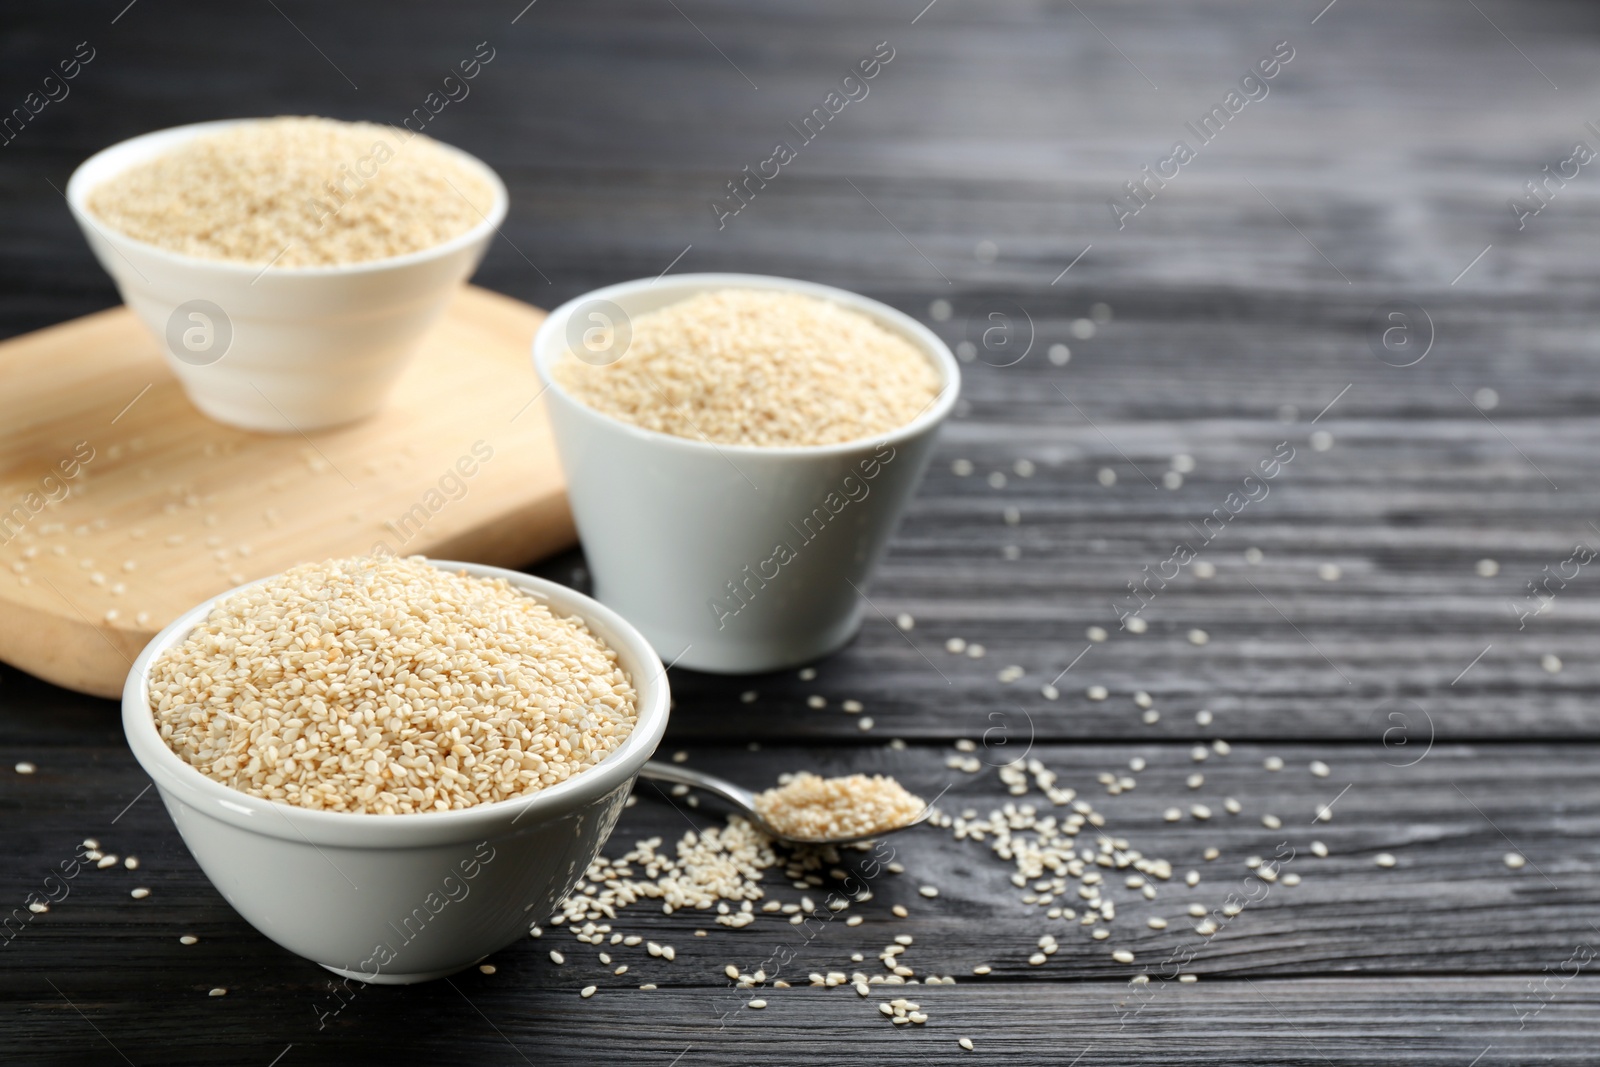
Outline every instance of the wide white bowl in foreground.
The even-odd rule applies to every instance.
[[[439,568],[504,579],[563,613],[578,616],[616,652],[638,695],[637,722],[631,735],[595,767],[530,796],[443,813],[380,815],[316,811],[257,798],[224,786],[177,757],[160,737],[149,705],[146,680],[153,661],[183,639],[229,591],[186,612],[153,639],[133,665],[123,695],[123,725],[134,756],[151,777],[188,848],[220,893],[258,931],[285,948],[344,976],[381,984],[405,984],[453,974],[525,935],[529,925],[550,915],[588,868],[611,833],[637,774],[661,739],[668,718],[669,694],[664,668],[641,635],[611,610],[562,585],[497,567],[431,560]]]
[[[791,279],[746,274],[690,274],[627,282],[590,292],[551,311],[533,341],[533,363],[541,377],[577,527],[594,579],[595,596],[627,617],[669,662],[713,672],[749,673],[795,666],[834,651],[852,639],[862,619],[861,593],[931,455],[937,429],[955,403],[961,382],[957,363],[946,345],[920,322],[884,304],[844,290]],[[881,436],[839,444],[798,447],[760,447],[720,444],[650,431],[585,406],[553,379],[550,368],[571,349],[598,363],[627,358],[623,329],[637,316],[706,291],[729,288],[776,290],[816,297],[864,314],[919,349],[939,376],[942,391],[914,420]]]
[[[217,421],[256,431],[287,433],[317,429],[357,420],[378,411],[427,328],[437,319],[457,286],[471,276],[507,211],[508,195],[497,174],[469,154],[443,146],[494,190],[494,203],[477,225],[450,241],[407,255],[340,266],[271,267],[195,257],[171,251],[120,233],[88,211],[87,200],[94,189],[113,176],[193,138],[257,119],[201,123],[162,130],[127,140],[95,154],[78,167],[67,184],[66,200],[99,262],[111,276],[123,298],[155,335],[168,363],[197,409]]]

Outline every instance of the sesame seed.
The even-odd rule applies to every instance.
[[[592,997],[597,991],[597,986],[593,985],[587,985],[580,990],[580,997],[586,999]]]
[[[1325,778],[1331,774],[1331,769],[1328,764],[1320,760],[1312,760],[1309,765],[1310,772],[1314,777]]]
[[[1191,984],[1198,981],[1198,976],[1190,973],[1179,974],[1178,979],[1180,983]]]
[[[1213,721],[1213,713],[1207,709],[1202,709],[1196,712],[1195,719],[1197,724],[1203,726],[1209,726]]]
[[[964,1037],[960,1037],[957,1042],[961,1048],[967,1051],[974,1051],[975,1047],[973,1042],[970,1038]]]
[[[139,868],[140,862],[137,857],[129,856],[124,859],[123,864],[126,869],[134,870]]]
[[[752,1009],[758,1010],[763,1009],[767,1006],[767,1001],[763,999],[754,999],[748,1002],[747,1006]]]
[[[1556,655],[1547,653],[1541,656],[1540,661],[1541,668],[1548,673],[1555,674],[1561,671],[1563,665],[1561,659]]]
[[[1207,847],[1203,853],[1203,859],[1209,862],[1217,859],[1220,855],[1220,850],[1215,847]]]
[[[1191,816],[1198,820],[1206,820],[1212,817],[1212,811],[1208,806],[1201,804],[1196,804],[1191,806],[1190,811]]]
[[[1101,486],[1109,488],[1115,485],[1117,481],[1117,476],[1115,471],[1108,467],[1102,467],[1097,472],[1097,480]]]
[[[1319,805],[1316,811],[1316,820],[1324,822],[1331,821],[1333,815],[1332,808],[1327,805]]]
[[[920,886],[918,890],[920,895],[926,898],[935,898],[939,895],[939,891],[936,887],[929,885]]]
[[[1315,856],[1326,858],[1329,854],[1328,848],[1324,843],[1319,840],[1313,840],[1310,844],[1310,850]]]
[[[1155,709],[1149,709],[1142,713],[1141,718],[1144,723],[1152,725],[1159,721],[1160,717],[1159,711]]]
[[[914,617],[908,613],[902,612],[897,615],[895,621],[896,627],[902,631],[909,631],[914,629],[915,623]]]
[[[478,970],[485,975],[491,975],[496,973],[497,969],[494,964],[480,964]]]
[[[1157,930],[1162,930],[1167,928],[1168,922],[1165,918],[1159,917],[1150,917],[1147,921],[1147,925],[1150,929]]]
[[[891,909],[893,914],[900,918],[904,918],[908,917],[909,913],[905,906],[900,904],[895,904]]]
[[[1130,633],[1137,635],[1144,634],[1148,628],[1148,622],[1141,617],[1134,616],[1126,620],[1125,627]]]
[[[992,969],[989,965],[985,964],[983,965],[979,965],[973,968],[973,974],[981,976],[991,974]]]
[[[1204,629],[1195,628],[1188,631],[1187,638],[1190,643],[1197,646],[1201,646],[1207,644],[1209,640],[1209,635]]]
[[[1163,819],[1167,822],[1176,822],[1182,819],[1182,810],[1176,807],[1169,807],[1163,813]]]
[[[757,691],[753,690],[748,690],[741,693],[739,698],[742,703],[752,703],[757,700],[759,695]]]
[[[1196,762],[1203,762],[1209,757],[1209,751],[1204,745],[1196,745],[1191,750],[1190,755],[1192,760]]]
[[[857,724],[859,729],[864,732],[872,730],[875,724],[874,719],[869,716],[864,716],[859,719]]]
[[[30,775],[36,772],[36,765],[31,762],[23,761],[15,764],[14,770],[17,774],[24,775]]]
[[[1526,858],[1519,853],[1513,852],[1509,852],[1504,855],[1503,860],[1506,867],[1513,870],[1517,870],[1523,868],[1526,863]]]
[[[1187,912],[1191,917],[1202,918],[1207,914],[1207,910],[1204,905],[1197,903],[1193,903],[1188,906]]]
[[[841,707],[844,712],[852,714],[858,714],[864,710],[864,705],[859,701],[851,699],[843,701]]]
[[[221,987],[211,988],[208,995],[212,997],[226,996],[228,989]]]
[[[1036,952],[1029,957],[1027,961],[1030,965],[1037,966],[1041,966],[1047,962],[1047,957],[1041,952]]]
[[[1261,822],[1264,827],[1275,830],[1281,828],[1282,824],[1280,817],[1270,814],[1264,814],[1261,818]]]
[[[1498,562],[1491,558],[1485,558],[1477,561],[1475,565],[1475,571],[1478,576],[1486,578],[1491,578],[1496,576],[1499,572],[1500,568]]]
[[[191,935],[184,935],[179,938],[180,943],[187,946],[197,944],[199,939]]]
[[[131,890],[130,894],[132,898],[137,900],[147,898],[150,894],[150,889],[141,887]]]
[[[986,647],[980,643],[972,643],[967,645],[966,650],[966,655],[970,658],[983,658],[986,654]]]
[[[1381,868],[1391,868],[1397,865],[1397,861],[1396,857],[1389,853],[1378,853],[1374,858],[1374,862]]]
[[[820,709],[825,707],[827,702],[825,697],[818,695],[812,695],[807,698],[806,702],[808,707],[815,709]]]
[[[1295,872],[1284,873],[1281,879],[1282,884],[1292,887],[1300,884],[1301,880],[1301,876]]]
[[[1128,950],[1122,949],[1113,951],[1112,956],[1117,963],[1130,964],[1134,961],[1134,953]]]
[[[1235,815],[1242,813],[1242,803],[1235,798],[1231,797],[1226,797],[1223,802],[1224,810],[1230,814]]]
[[[1212,562],[1202,560],[1195,563],[1192,568],[1192,572],[1197,579],[1208,580],[1214,578],[1217,572],[1215,566]]]
[[[1281,757],[1275,756],[1269,756],[1264,759],[1263,764],[1264,769],[1271,772],[1281,771],[1284,766],[1284,762]]]
[[[643,991],[649,991],[657,989],[657,985],[654,983],[647,983],[639,985],[639,989]]]
[[[49,908],[48,904],[41,902],[33,902],[28,904],[29,910],[36,914],[40,914],[48,912]]]
[[[1094,701],[1103,701],[1109,696],[1108,691],[1104,686],[1094,685],[1087,688],[1085,692],[1087,699]]]
[[[1188,776],[1186,780],[1186,784],[1189,789],[1199,789],[1204,783],[1204,775],[1200,773],[1193,773]]]
[[[559,950],[550,950],[549,955],[552,962],[558,966],[564,964],[565,960],[564,956]]]
[[[1149,693],[1142,691],[1136,691],[1133,695],[1133,700],[1136,706],[1142,709],[1146,709],[1153,706],[1153,700]]]
[[[118,857],[114,854],[106,854],[99,858],[96,864],[97,868],[102,869],[106,869],[116,865],[118,862]]]
[[[1342,571],[1336,564],[1330,563],[1324,563],[1318,566],[1318,577],[1324,581],[1329,582],[1339,581]]]
[[[862,916],[850,916],[846,921],[846,925],[852,927],[860,925],[864,921]]]
[[[1086,629],[1086,638],[1092,642],[1098,643],[1106,641],[1108,637],[1108,633],[1104,628],[1097,625],[1092,625]]]

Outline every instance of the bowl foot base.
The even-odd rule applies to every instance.
[[[440,970],[405,974],[380,972],[370,974],[360,971],[335,967],[325,964],[319,964],[325,969],[340,976],[369,984],[386,985],[409,985],[443,978],[467,969],[487,957],[460,966]]]

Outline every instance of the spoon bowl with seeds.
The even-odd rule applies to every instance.
[[[735,808],[756,827],[773,838],[792,844],[816,847],[855,844],[904,830],[926,821],[933,812],[932,806],[905,789],[893,777],[859,774],[828,779],[809,772],[782,775],[778,786],[758,793],[711,775],[684,767],[651,760],[639,771],[642,778],[695,788],[717,797]]]

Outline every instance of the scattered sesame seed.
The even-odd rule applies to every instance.
[[[1381,868],[1391,868],[1397,865],[1397,858],[1388,852],[1377,854],[1374,859],[1375,864]]]
[[[742,703],[753,703],[758,697],[758,692],[754,690],[748,690],[741,693],[739,698]]]
[[[1190,756],[1194,762],[1203,762],[1209,757],[1209,751],[1204,745],[1196,745],[1191,748]]]
[[[1333,446],[1334,438],[1332,434],[1324,430],[1319,430],[1312,433],[1310,437],[1310,445],[1314,451],[1323,452],[1327,451]]]
[[[864,732],[872,730],[875,724],[874,718],[867,716],[863,716],[858,721],[858,729]]]
[[[1340,568],[1336,564],[1330,563],[1324,563],[1318,566],[1317,574],[1320,579],[1327,582],[1339,581],[1342,573]]]
[[[1092,642],[1099,643],[1106,641],[1108,637],[1108,633],[1104,628],[1094,624],[1086,629],[1086,638]]]
[[[1242,803],[1235,798],[1231,797],[1226,797],[1223,802],[1224,810],[1230,814],[1235,815],[1242,813]]]
[[[1141,714],[1141,718],[1144,723],[1151,726],[1160,720],[1160,712],[1155,709],[1150,709],[1145,711]]]
[[[858,714],[864,710],[864,705],[859,701],[851,699],[843,701],[841,707],[844,712],[852,714]]]
[[[1542,655],[1539,662],[1542,669],[1549,673],[1554,674],[1560,672],[1563,666],[1561,659],[1556,655],[1547,653]]]
[[[959,637],[951,637],[945,643],[945,651],[955,654],[962,653],[966,647],[966,641]]]
[[[1283,875],[1281,879],[1282,883],[1287,886],[1296,886],[1300,884],[1301,880],[1301,876],[1295,872],[1291,872]]]
[[[486,975],[491,975],[496,973],[497,969],[495,965],[486,963],[479,966],[479,971]]]
[[[897,615],[895,621],[897,628],[903,631],[909,631],[913,629],[915,625],[914,617],[911,614],[902,612]]]
[[[1220,855],[1220,850],[1215,847],[1207,847],[1203,853],[1203,859],[1208,862],[1216,860]]]
[[[29,910],[36,914],[40,914],[48,912],[49,908],[48,904],[41,902],[33,902],[28,904]]]
[[[825,707],[827,702],[825,697],[818,695],[813,695],[808,697],[806,702],[808,706],[813,709],[820,709]]]
[[[1186,780],[1187,787],[1192,790],[1200,788],[1204,783],[1204,775],[1199,773],[1193,773],[1188,776]]]
[[[1103,701],[1109,696],[1108,691],[1104,686],[1094,685],[1087,688],[1085,692],[1087,699],[1094,701]]]
[[[929,885],[920,886],[918,891],[921,896],[931,899],[938,897],[939,891],[936,887]]]
[[[1117,962],[1125,964],[1130,964],[1134,962],[1134,953],[1125,949],[1114,950],[1112,954],[1113,959]]]
[[[1197,646],[1205,645],[1209,640],[1209,635],[1204,629],[1195,628],[1188,631],[1187,638],[1190,643]]]
[[[1211,725],[1213,721],[1213,713],[1207,709],[1202,709],[1196,712],[1195,719],[1197,724],[1203,726]]]
[[[1147,919],[1147,925],[1150,929],[1159,930],[1167,929],[1168,921],[1164,918],[1158,916]]]
[[[909,913],[905,906],[900,904],[896,904],[891,909],[893,914],[900,918],[907,918]]]
[[[1193,565],[1192,572],[1197,579],[1208,580],[1214,578],[1217,572],[1215,565],[1209,561],[1198,561]]]
[[[1163,819],[1168,822],[1176,822],[1182,819],[1182,810],[1176,807],[1168,807],[1163,813]]]
[[[1485,558],[1477,561],[1475,565],[1475,571],[1478,576],[1486,578],[1491,578],[1496,576],[1499,572],[1500,568],[1498,562],[1491,558]]]
[[[1275,756],[1269,756],[1264,759],[1263,764],[1264,769],[1268,771],[1274,772],[1282,770],[1284,766],[1284,762],[1281,757]]]
[[[1316,820],[1324,822],[1331,821],[1333,814],[1331,806],[1327,805],[1319,805],[1316,812]]]
[[[102,869],[106,869],[116,865],[118,862],[118,857],[114,854],[106,854],[99,858],[96,864],[97,868]]]
[[[1222,739],[1217,739],[1212,742],[1212,749],[1216,754],[1224,756],[1231,754],[1231,747],[1230,743]]]
[[[758,1010],[763,1009],[767,1006],[767,1001],[763,999],[754,999],[748,1002],[747,1006],[752,1009]]]
[[[1264,553],[1259,547],[1251,546],[1245,549],[1243,556],[1247,563],[1254,565],[1263,562],[1264,558]]]
[[[986,647],[979,643],[972,643],[966,646],[966,655],[970,658],[982,658],[986,653]]]
[[[966,477],[971,475],[974,471],[974,467],[971,461],[966,459],[957,459],[952,464],[952,472],[958,477]]]
[[[137,857],[129,856],[124,859],[123,864],[126,869],[134,870],[139,868],[140,862]]]
[[[1097,472],[1097,480],[1101,486],[1108,488],[1115,485],[1117,480],[1116,472],[1112,468],[1106,467],[1102,467]]]
[[[1133,700],[1137,707],[1143,709],[1147,709],[1153,706],[1153,700],[1149,694],[1141,690],[1137,691],[1133,694]]]
[[[1147,766],[1146,760],[1142,757],[1136,756],[1129,759],[1129,768],[1135,772],[1142,772]]]
[[[803,681],[807,681],[814,680],[818,674],[814,667],[804,667],[798,673],[798,678]]]
[[[1053,701],[1059,698],[1060,692],[1056,686],[1052,684],[1047,683],[1041,686],[1040,693],[1045,699]]]
[[[1319,840],[1313,840],[1309,846],[1312,853],[1319,858],[1326,858],[1329,854],[1328,848],[1324,843]]]
[[[26,775],[30,775],[35,773],[37,768],[32,762],[22,761],[15,764],[14,769],[17,774]]]
[[[1178,979],[1180,983],[1191,984],[1198,981],[1198,976],[1191,973],[1185,973],[1179,975]]]
[[[130,896],[135,900],[144,899],[150,895],[150,889],[141,887],[131,890]]]
[[[557,965],[562,965],[565,961],[564,955],[559,950],[550,950],[549,955],[552,962]]]
[[[197,937],[190,935],[184,935],[179,938],[180,943],[187,946],[197,944],[199,939]]]
[[[1309,765],[1310,772],[1314,777],[1325,778],[1331,774],[1331,769],[1328,764],[1320,760],[1312,760]]]
[[[1148,622],[1141,617],[1135,616],[1128,619],[1125,624],[1125,628],[1131,633],[1138,635],[1144,634],[1148,628]]]
[[[226,996],[228,989],[221,987],[211,988],[208,995],[212,997]]]
[[[597,991],[597,986],[593,985],[587,985],[580,990],[580,997],[586,999],[592,997]]]
[[[862,916],[857,915],[849,917],[846,921],[846,925],[852,927],[860,925],[864,921]]]
[[[960,1037],[957,1042],[960,1047],[967,1051],[974,1051],[975,1047],[973,1042],[970,1038],[964,1037]]]
[[[1515,852],[1509,852],[1504,855],[1503,860],[1506,867],[1513,870],[1517,870],[1523,868],[1526,863],[1525,857],[1519,853]]]
[[[1275,830],[1281,828],[1282,822],[1280,818],[1271,814],[1264,814],[1261,818],[1261,822],[1264,827]]]

